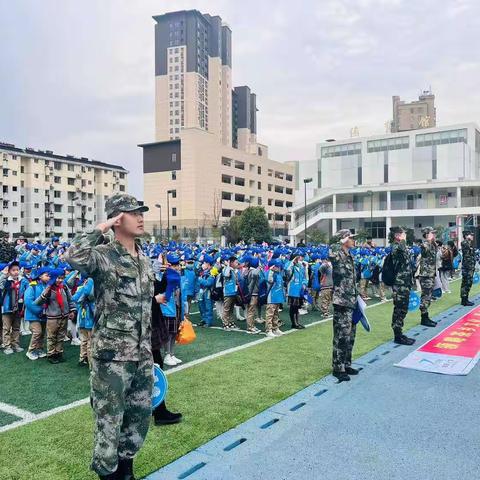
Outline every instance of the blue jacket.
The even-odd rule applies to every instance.
[[[293,297],[301,297],[303,293],[304,288],[308,285],[308,281],[306,275],[305,268],[303,264],[294,264],[292,261],[287,270],[288,290],[288,296]]]
[[[27,289],[26,289],[24,297],[25,310],[24,317],[25,321],[35,321],[46,322],[46,317],[44,314],[44,302],[41,297],[41,296],[47,285],[43,283],[35,281],[32,281]]]
[[[13,283],[13,279],[12,278],[0,273],[0,299],[2,302],[2,313],[9,313],[13,311],[15,306],[14,291],[12,287]],[[19,286],[17,303],[15,311],[21,311],[25,292],[28,287],[28,280],[19,276],[20,285]]]
[[[77,326],[80,328],[93,329],[94,323],[95,301],[94,303],[94,283],[92,278],[89,278],[85,283],[79,286],[72,298],[77,306]]]
[[[222,273],[224,280],[223,289],[224,297],[232,296],[236,296],[238,291],[238,287],[237,285],[239,273],[238,271],[229,266],[225,266]]]
[[[267,304],[283,304],[286,299],[282,273],[271,270],[268,272],[267,283],[268,287]]]
[[[193,268],[186,268],[183,270],[182,281],[182,287],[186,296],[194,296],[196,292],[196,288],[197,278],[195,272]]]
[[[202,298],[206,299],[210,299],[211,297],[211,291],[215,284],[215,277],[210,274],[209,272],[205,272],[202,276],[198,277],[198,285],[202,294]]]
[[[322,263],[316,262],[311,268],[312,281],[311,284],[312,290],[313,290],[317,292],[321,290],[321,285],[319,277],[319,271],[321,264]]]

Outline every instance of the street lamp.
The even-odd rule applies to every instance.
[[[373,191],[370,190],[366,192],[370,197],[370,235],[372,238],[373,240]]]
[[[304,237],[305,241],[304,242],[306,246],[307,244],[307,194],[306,192],[307,184],[312,182],[314,180],[311,178],[305,178],[304,180],[303,178],[304,186]]]
[[[71,199],[71,204],[72,202],[71,209],[71,220],[72,224],[71,229],[72,229],[71,233],[72,239],[74,236],[74,201],[78,200],[79,197],[75,196],[74,195]]]
[[[169,195],[173,193],[175,191],[173,190],[167,190],[167,240],[170,241],[170,216],[169,199]]]
[[[159,228],[159,238],[161,241],[162,231],[162,222],[161,209],[161,205],[159,204],[155,204],[155,208],[156,206],[159,210],[159,223],[160,221]]]

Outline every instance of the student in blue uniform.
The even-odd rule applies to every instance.
[[[215,284],[215,278],[214,271],[211,270],[214,262],[213,258],[209,255],[205,254],[203,259],[202,270],[198,278],[199,293],[198,294],[198,304],[202,320],[201,319],[200,326],[210,327],[213,323],[213,302],[211,298],[212,290]]]
[[[77,312],[77,325],[80,335],[80,352],[78,366],[89,366],[90,360],[90,354],[91,336],[94,323],[94,313],[95,309],[94,294],[94,283],[92,278],[88,278],[80,277],[80,284],[72,298],[76,304]]]
[[[299,310],[303,303],[303,296],[304,290],[307,286],[308,282],[306,272],[306,268],[303,262],[303,256],[299,251],[292,254],[293,259],[287,269],[287,292],[290,309],[289,311],[291,323],[293,329],[305,329],[304,325],[299,323]]]
[[[265,327],[266,335],[268,337],[273,337],[280,336],[284,333],[279,329],[279,309],[286,299],[283,278],[281,273],[282,263],[281,259],[272,259],[269,264],[270,267],[267,276],[267,301]]]

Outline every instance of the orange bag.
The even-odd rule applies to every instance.
[[[185,318],[181,323],[179,329],[176,339],[176,343],[182,345],[186,345],[192,343],[196,339],[196,335],[191,322]]]

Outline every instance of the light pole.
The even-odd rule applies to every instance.
[[[370,190],[366,192],[368,193],[366,194],[370,196],[370,235],[372,238],[373,241],[373,191]]]
[[[162,232],[162,220],[161,209],[161,205],[159,204],[155,204],[155,208],[156,206],[159,210],[159,240],[161,240]]]
[[[304,242],[306,246],[307,244],[307,192],[307,184],[312,182],[314,180],[311,178],[305,178],[304,180],[303,178],[304,186]]]
[[[74,201],[78,200],[79,197],[75,196],[74,195],[71,199],[71,204],[72,202],[71,209],[71,220],[72,224],[71,229],[71,233],[72,239],[74,236]]]
[[[174,191],[172,190],[168,190],[167,193],[167,237],[168,243],[170,240],[170,216],[169,199],[169,195]]]

